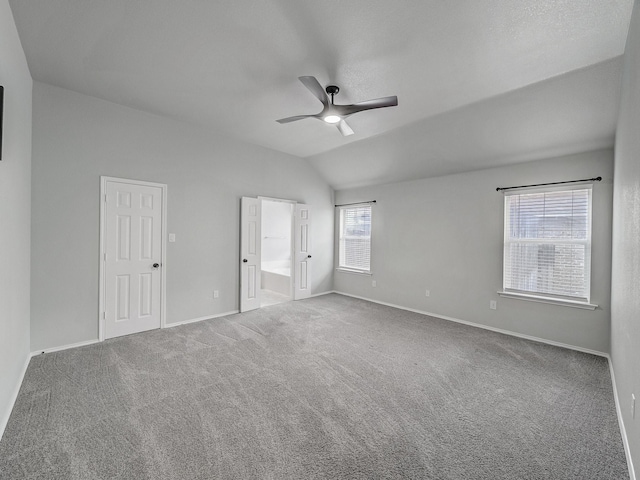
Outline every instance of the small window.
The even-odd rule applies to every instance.
[[[339,259],[338,266],[340,269],[349,270],[357,272],[370,273],[371,239],[371,205],[355,205],[357,206],[341,207],[340,211],[339,244]]]
[[[504,214],[504,260],[503,283],[504,293],[531,295],[547,299],[588,304],[590,300],[591,232],[591,213],[592,191],[591,186],[580,185],[575,188],[551,189],[505,193]]]

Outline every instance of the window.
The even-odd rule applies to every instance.
[[[338,267],[341,269],[365,273],[370,273],[371,231],[371,205],[355,205],[357,206],[341,207],[340,211],[339,244],[339,258]]]
[[[573,188],[533,190],[505,193],[503,288],[502,295],[527,296],[531,299],[550,300],[554,303],[573,304],[582,304],[587,308],[596,307],[590,304],[591,210],[592,186],[579,185]]]

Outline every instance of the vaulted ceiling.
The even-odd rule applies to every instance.
[[[322,0],[9,0],[33,79],[128,106],[184,121],[245,141],[309,159],[335,189],[471,170],[612,145],[617,117],[621,62],[634,0]],[[348,120],[356,134],[344,138],[335,127],[311,118],[282,126],[274,120],[288,116],[320,112],[322,106],[296,78],[303,75],[316,76],[322,85],[337,84],[341,89],[335,103],[350,103],[397,94],[400,106],[358,113]]]

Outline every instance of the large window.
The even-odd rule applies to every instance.
[[[364,204],[340,208],[339,245],[339,261],[338,265],[340,269],[369,273],[370,269],[371,241],[371,206]]]
[[[503,284],[504,292],[532,296],[561,302],[590,304],[591,208],[592,187],[581,185],[571,188],[505,192],[504,228],[504,259]]]

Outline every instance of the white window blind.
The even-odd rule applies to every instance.
[[[340,207],[339,255],[339,268],[365,272],[370,272],[371,238],[371,205],[356,205],[358,206]]]
[[[590,299],[591,216],[592,187],[581,185],[575,188],[551,189],[505,194],[504,273],[503,278],[503,291],[530,294],[589,303]]]

